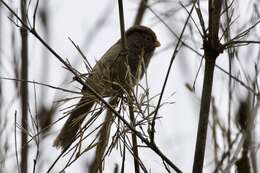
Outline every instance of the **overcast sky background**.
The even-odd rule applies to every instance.
[[[68,38],[69,37],[80,46],[91,64],[94,65],[96,60],[100,59],[107,49],[120,38],[120,33],[117,1],[106,0],[98,1],[86,1],[82,0],[70,1],[53,0],[49,1],[45,0],[40,2],[40,6],[48,2],[49,13],[50,17],[49,42],[50,46],[56,50],[63,58],[68,58],[80,72],[85,73],[86,69],[79,54]],[[160,109],[159,114],[162,118],[157,121],[156,129],[156,141],[160,149],[184,172],[191,172],[193,160],[200,102],[201,88],[204,68],[201,69],[196,84],[196,89],[195,93],[190,92],[185,86],[186,83],[193,84],[200,62],[200,58],[189,50],[185,48],[181,48],[173,64],[172,69],[163,99],[164,102],[176,102],[173,104],[167,104]],[[170,32],[150,11],[146,11],[142,25],[151,27],[157,35],[158,39],[161,43],[161,47],[157,49],[148,69],[148,80],[150,87],[150,95],[153,96],[160,92],[173,51],[176,45],[176,39]],[[45,58],[41,43],[30,34],[29,59],[29,80],[33,80],[72,89],[78,91],[77,87],[81,87],[75,82],[71,84],[72,75],[64,82],[67,72],[56,58],[49,54]],[[216,98],[216,104],[222,108],[221,111],[225,112],[227,108],[228,82],[228,76],[216,69],[213,89],[213,93]],[[61,121],[54,126],[47,140],[43,141],[41,147],[46,148],[45,152],[41,154],[41,158],[48,161],[41,168],[42,172],[48,169],[49,165],[54,161],[60,152],[52,147],[52,143],[64,121]],[[10,139],[13,139],[13,121],[14,110],[19,110],[18,100],[8,109],[13,93],[13,83],[6,81],[4,83],[5,91],[4,96],[11,99],[5,105],[9,121],[8,127]],[[148,149],[140,149],[140,155],[148,169],[152,172],[160,172],[164,171],[163,165],[159,157],[153,152]],[[10,40],[1,39],[7,43],[3,47],[0,53],[4,58],[2,62],[6,68],[0,76],[13,78],[11,63]],[[178,35],[180,33],[187,14],[182,8],[165,21]],[[132,26],[140,0],[124,1],[125,21],[126,28]],[[84,155],[75,163],[66,170],[67,173],[80,172],[86,171],[86,163],[90,162],[92,157],[93,151]],[[184,37],[184,41],[191,45],[198,51],[203,54],[200,37],[195,29],[194,25],[191,24],[196,34],[191,35],[190,31],[185,32]],[[180,8],[179,1],[172,0],[168,2],[155,4],[151,6],[158,14],[162,14],[167,10]],[[45,97],[44,104],[51,105],[56,100],[72,96],[67,94],[47,88],[48,93]],[[248,6],[243,6],[236,4],[237,10],[234,15],[238,18],[237,24],[233,24],[236,31],[236,25],[240,25],[242,21],[247,20],[247,15],[252,7]],[[106,173],[112,172],[115,163],[121,164],[120,156],[118,151],[114,150],[111,155],[106,161],[105,170]],[[209,170],[213,160],[211,141],[211,133],[208,133],[209,134],[205,165]],[[15,172],[14,148],[12,146],[6,166],[10,172]],[[10,34],[10,26],[13,25],[7,18],[6,10],[5,9],[2,18],[4,24],[3,31],[6,35]],[[227,70],[227,61],[225,52],[218,58],[217,63]],[[98,32],[88,33],[96,27],[97,23],[105,14],[107,17]],[[133,167],[133,158],[127,157],[126,173],[132,173]],[[242,87],[238,86],[234,97],[237,98],[245,96],[245,91]],[[30,100],[31,108],[34,109],[33,90],[33,86],[30,85],[31,98]],[[59,170],[66,162],[61,159],[54,169]],[[253,67],[254,59],[249,58],[246,60],[248,67]],[[56,114],[55,120],[63,115],[63,114],[59,110]],[[206,10],[207,2],[202,1],[201,4],[204,10]],[[50,67],[46,72],[42,68],[44,63]],[[39,21],[37,27],[40,34],[42,30]],[[47,80],[41,81],[43,72],[43,70]],[[41,86],[35,86],[39,94]],[[34,142],[29,145],[35,150]],[[34,160],[29,160],[31,167]],[[242,48],[241,55],[245,53]],[[252,57],[256,52],[251,52]],[[156,105],[156,99],[152,104]],[[245,0],[245,4],[250,1]],[[10,146],[14,144],[10,141]],[[31,151],[31,155],[36,153]],[[107,13],[103,12],[109,9]],[[169,49],[165,50],[168,45]],[[196,16],[194,12],[192,16]],[[195,43],[192,39],[196,39]]]

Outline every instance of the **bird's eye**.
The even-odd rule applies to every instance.
[[[145,37],[145,40],[150,41],[151,41],[150,37]]]

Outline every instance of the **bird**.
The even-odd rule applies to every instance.
[[[130,27],[125,33],[125,36],[127,45],[126,50],[122,44],[122,39],[120,39],[112,46],[111,46],[96,64],[86,78],[86,85],[90,86],[102,97],[112,97],[116,95],[130,91],[140,80],[142,78],[156,48],[161,45],[154,31],[148,27],[140,25]],[[70,147],[70,145],[77,139],[77,134],[84,120],[87,116],[94,104],[99,101],[92,93],[92,92],[83,86],[82,91],[82,96],[80,100],[72,110],[68,118],[54,141],[53,146],[64,150]]]

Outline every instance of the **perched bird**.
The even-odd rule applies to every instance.
[[[134,87],[139,81],[142,77],[147,67],[154,52],[155,48],[160,46],[160,43],[157,39],[156,35],[150,28],[143,26],[138,25],[130,28],[125,32],[126,38],[127,48],[125,52],[122,47],[122,40],[117,41],[102,57],[96,64],[86,80],[86,84],[90,86],[103,97],[111,97],[128,91]],[[59,134],[56,138],[53,145],[57,147],[64,149],[68,148],[76,138],[78,132],[82,123],[87,115],[90,111],[95,102],[98,102],[98,99],[87,89],[83,87],[82,91],[83,95],[79,102],[71,112],[69,117],[62,128]]]

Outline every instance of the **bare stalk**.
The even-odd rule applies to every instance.
[[[206,140],[208,123],[211,95],[213,80],[213,76],[215,63],[215,59],[211,58],[213,59],[206,59],[205,65],[204,78],[202,95],[200,112],[199,125],[198,124],[197,138],[195,154],[193,165],[193,173],[201,173],[203,168],[203,165],[204,157]]]
[[[2,25],[3,27],[2,22],[2,4],[0,4],[0,50],[2,50],[2,35],[3,37],[2,29]],[[2,83],[0,79],[0,101],[1,99],[0,106],[0,110],[2,110],[3,99],[2,92]],[[2,69],[1,65],[2,67],[2,56],[0,56],[0,73],[1,75],[2,71],[1,69]],[[1,117],[1,112],[0,115]]]
[[[159,98],[155,111],[152,121],[151,128],[150,138],[152,143],[154,143],[155,125],[155,121],[157,117],[158,112],[161,104],[162,99],[166,86],[169,76],[170,72],[172,68],[173,62],[175,59],[177,55],[179,49],[182,42],[181,40],[185,30],[190,18],[195,6],[194,7],[194,3],[193,5],[186,20],[181,33],[180,37],[178,37],[178,41],[173,53],[173,54],[170,61],[166,76],[163,84]]]
[[[220,14],[221,10],[222,0],[214,1],[210,0],[208,9],[209,13],[209,35],[204,37],[204,43],[203,48],[204,46],[205,62],[205,69],[204,74],[203,89],[201,98],[201,102],[199,120],[195,152],[193,164],[193,173],[202,173],[205,151],[208,123],[211,98],[213,79],[214,70],[216,58],[217,58],[220,52],[222,52],[218,37],[220,18]]]
[[[125,31],[124,16],[123,8],[123,4],[122,0],[118,0],[119,14],[120,22],[120,26],[121,36],[122,44],[123,52],[127,49],[127,45],[126,40]]]
[[[140,4],[139,5],[137,14],[135,18],[134,25],[140,25],[142,21],[146,8],[148,1],[149,0],[140,0]]]
[[[21,94],[21,103],[22,117],[22,121],[21,125],[24,130],[21,131],[21,161],[20,165],[21,169],[21,173],[27,173],[28,153],[27,141],[28,135],[27,137],[28,123],[28,86],[27,82],[22,81],[21,84],[20,88]],[[22,26],[20,29],[21,37],[21,67],[20,71],[22,80],[27,81],[28,79],[28,32],[26,28]],[[26,24],[27,22],[27,12],[26,8],[27,0],[25,0],[20,2],[21,16],[22,21]]]
[[[121,38],[122,42],[122,47],[123,53],[127,51],[127,43],[125,33],[124,16],[123,8],[123,4],[122,0],[118,0],[119,11],[120,23]],[[134,157],[134,161],[135,173],[140,173],[139,162],[139,157],[137,143],[137,137],[135,133],[132,133],[132,137],[133,149],[132,147]],[[129,102],[129,110],[131,122],[132,128],[135,129],[135,120],[133,108],[133,100],[131,96],[130,95]]]
[[[14,127],[14,132],[15,144],[15,148],[16,162],[17,169],[18,173],[22,173],[21,172],[19,165],[18,148],[17,150],[17,111],[15,111],[15,115],[13,116],[15,116]]]
[[[228,53],[229,67],[229,72],[228,87],[228,115],[227,113],[228,119],[228,123],[227,136],[228,150],[232,151],[231,150],[231,118],[232,96],[233,98],[232,91],[232,77],[231,79],[232,71],[232,60],[233,60],[235,56],[235,51],[233,47],[227,49]],[[231,18],[229,13],[228,4],[228,0],[225,0],[224,6],[225,4],[225,9],[227,28],[224,36],[227,41],[231,39],[230,32],[230,26]],[[228,155],[228,159],[230,159],[230,155]]]
[[[134,160],[135,173],[140,173],[139,162],[139,154],[138,149],[137,138],[136,134],[132,133],[131,136],[132,134],[132,148],[133,152]],[[133,108],[133,96],[132,98],[130,94],[129,103],[129,111],[131,123],[134,129],[135,129],[135,118]]]

